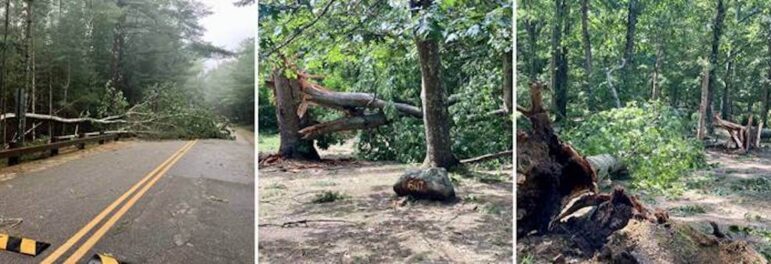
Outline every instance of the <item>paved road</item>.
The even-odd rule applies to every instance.
[[[91,153],[85,157],[39,171],[21,174],[12,179],[0,182],[0,218],[20,218],[24,221],[15,226],[0,225],[0,233],[35,239],[52,245],[40,255],[33,257],[0,250],[0,263],[40,263],[68,241],[76,242],[52,263],[63,263],[80,250],[84,255],[75,263],[87,263],[89,258],[96,253],[110,253],[119,260],[134,263],[254,263],[254,161],[253,146],[247,141],[199,140],[173,164],[165,161],[188,145],[188,141],[134,142],[115,150]],[[156,170],[163,163],[171,166],[160,176],[164,169]],[[126,197],[111,210],[105,210],[122,197]],[[90,224],[80,239],[72,238]],[[105,232],[100,238],[100,229]]]

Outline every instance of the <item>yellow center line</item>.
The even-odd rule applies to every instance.
[[[68,258],[63,262],[66,264],[75,264],[89,251],[124,214],[161,178],[165,175],[165,174],[186,152],[190,150],[197,141],[196,139],[186,149],[171,162],[166,165],[153,179],[140,190],[116,212],[87,240]]]
[[[177,156],[182,154],[185,149],[196,142],[188,142],[181,148],[175,152],[175,153],[145,176],[141,181],[133,185],[130,189],[102,211],[82,228],[41,262],[41,264],[49,264],[53,263],[62,255],[74,245],[85,235],[89,232],[111,212],[132,194],[142,185],[154,176],[167,164],[173,161]]]

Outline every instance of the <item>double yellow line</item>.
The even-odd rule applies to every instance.
[[[93,219],[82,228],[41,262],[43,264],[49,264],[53,263],[64,254],[94,228],[118,206],[131,196],[131,198],[81,245],[70,257],[65,260],[64,264],[74,264],[84,256],[129,209],[180,159],[186,152],[190,150],[197,140],[194,140],[187,143],[169,158],[148,174],[140,181],[134,185],[125,193],[102,211]]]

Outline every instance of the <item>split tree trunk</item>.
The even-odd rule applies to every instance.
[[[303,128],[308,125],[309,117],[307,114],[302,117],[298,116],[298,108],[303,99],[299,83],[295,80],[290,80],[283,75],[284,71],[280,68],[276,68],[271,75],[276,105],[276,114],[279,126],[280,136],[280,140],[279,155],[286,158],[295,159],[301,159],[318,160],[320,157],[314,146],[313,141],[303,139],[299,131]]]

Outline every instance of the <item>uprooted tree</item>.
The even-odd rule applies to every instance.
[[[560,140],[553,127],[548,113],[543,106],[541,93],[544,85],[535,82],[530,86],[531,108],[516,107],[532,123],[532,130],[517,132],[517,235],[520,243],[526,243],[535,237],[548,236],[562,242],[552,243],[560,254],[582,259],[593,258],[598,261],[609,261],[615,263],[711,263],[717,261],[724,263],[765,263],[764,258],[755,251],[744,241],[733,240],[722,234],[718,226],[712,222],[713,234],[706,234],[686,224],[670,220],[666,211],[649,209],[635,196],[629,194],[621,187],[615,187],[611,193],[603,193],[598,190],[596,173],[590,162],[570,145]]]

